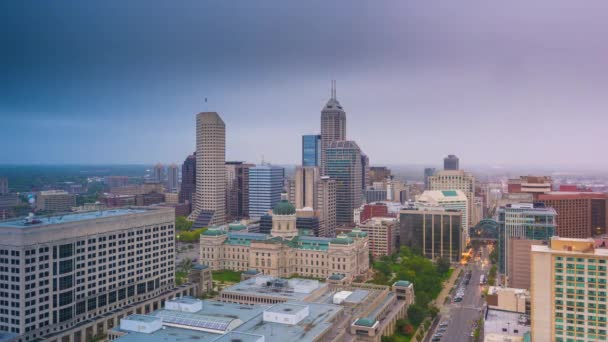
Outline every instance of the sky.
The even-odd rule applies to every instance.
[[[97,164],[182,162],[195,146],[195,113],[216,110],[226,122],[228,160],[293,164],[301,162],[301,135],[320,133],[320,110],[330,96],[330,82],[337,79],[337,96],[347,113],[347,138],[356,141],[374,164],[439,164],[446,154],[457,154],[462,165],[570,165],[608,167],[606,133],[608,126],[608,23],[605,19],[608,2],[596,0],[581,2],[556,0],[516,1],[335,1],[204,1],[0,1],[0,164]]]

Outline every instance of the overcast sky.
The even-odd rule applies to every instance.
[[[195,147],[195,114],[209,109],[220,113],[227,125],[227,159],[259,162],[261,158],[276,163],[299,163],[302,134],[319,133],[320,111],[330,94],[330,80],[337,79],[337,96],[347,113],[347,137],[356,141],[370,157],[372,164],[438,164],[447,153],[459,155],[462,164],[510,165],[574,164],[607,166],[608,90],[608,1],[598,1],[410,1],[127,1],[4,1],[0,3],[0,163],[128,163],[181,162]]]

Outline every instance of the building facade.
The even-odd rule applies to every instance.
[[[463,245],[461,243],[461,232],[463,217],[462,211],[456,210],[452,210],[439,206],[418,206],[416,207],[401,210],[399,224],[399,244],[404,246],[421,248],[423,255],[428,258],[433,259],[441,257],[447,258],[452,262],[460,262]]]
[[[361,205],[362,198],[361,189],[361,151],[358,146],[354,141],[335,141],[327,145],[325,152],[326,157],[325,174],[326,175],[336,180],[336,223],[339,225],[347,225],[353,223],[353,210]]]
[[[524,289],[530,289],[531,284],[531,280],[530,276],[531,272],[531,250],[533,245],[542,245],[548,242],[545,240],[533,240],[520,237],[511,237],[509,243],[509,250],[507,253],[508,259],[508,268],[507,273],[509,274],[508,283],[509,287]]]
[[[391,176],[391,170],[388,168],[384,166],[370,166],[369,173],[369,183],[372,184],[375,182],[383,182],[388,178]]]
[[[249,216],[249,169],[255,165],[251,164],[245,164],[242,162],[226,162],[226,189],[227,221],[239,220]]]
[[[538,200],[555,209],[557,213],[557,235],[561,237],[580,238],[585,238],[608,233],[608,217],[607,213],[608,201],[608,195],[603,193],[581,192],[550,192],[538,195]]]
[[[336,237],[336,190],[336,181],[327,176],[323,176],[318,183],[317,198],[317,214],[319,218],[319,237]]]
[[[499,263],[498,268],[499,272],[505,274],[509,279],[509,262],[510,258],[509,254],[512,238],[523,238],[533,240],[547,241],[555,234],[556,228],[556,213],[554,209],[545,207],[541,204],[521,203],[499,208],[498,213],[499,232],[498,247]]]
[[[474,212],[474,206],[475,188],[475,179],[473,175],[462,170],[445,170],[443,171],[439,171],[428,178],[430,190],[460,190],[466,195],[469,205],[468,212],[466,217],[468,226],[473,226],[478,223],[473,221],[476,216]]]
[[[540,194],[546,193],[551,191],[553,183],[552,178],[548,176],[522,176],[519,178],[513,179],[509,179],[507,185],[508,193],[528,193],[532,194],[534,199],[536,200]]]
[[[307,167],[319,167],[321,158],[321,135],[302,135],[302,166]]]
[[[370,253],[376,258],[383,256],[389,256],[398,250],[397,240],[399,228],[397,224],[397,218],[385,217],[377,217],[375,218],[371,218],[363,222],[357,226],[360,230],[368,234],[369,246]]]
[[[41,221],[33,217],[0,222],[0,259],[3,266],[0,271],[3,284],[0,294],[3,299],[0,303],[0,331],[19,335],[18,339],[23,341],[37,339],[51,340],[50,336],[70,330],[86,322],[104,321],[105,314],[128,305],[135,305],[171,290],[174,286],[174,211],[166,208],[136,208],[94,212],[85,212],[45,218]]]
[[[462,219],[460,223],[460,242],[459,246],[462,248],[467,245],[469,237],[469,224],[468,215],[470,211],[468,198],[466,196],[461,190],[444,190],[442,191],[432,190],[423,192],[416,200],[416,205],[419,207],[442,207],[445,209],[459,211],[462,215]]]
[[[531,305],[532,341],[603,341],[608,340],[607,326],[607,285],[606,274],[608,266],[608,250],[604,248],[594,248],[594,239],[581,239],[552,237],[548,245],[532,246],[531,283]]]
[[[62,190],[50,190],[46,191],[42,191],[37,195],[36,202],[36,208],[41,211],[58,212],[69,212],[76,204],[76,199],[74,195]]]
[[[168,166],[167,171],[167,180],[166,184],[167,184],[166,190],[169,192],[175,192],[179,191],[179,168],[176,164],[172,164]]]
[[[188,156],[184,161],[181,168],[182,178],[179,195],[180,203],[185,203],[187,202],[193,205],[194,195],[196,188],[196,153]]]
[[[297,166],[295,171],[293,193],[293,203],[298,210],[306,207],[316,209],[317,207],[317,196],[318,184],[320,180],[320,172],[318,167],[313,167]]]
[[[126,176],[107,176],[105,177],[104,178],[104,182],[108,188],[115,188],[126,187],[129,183],[129,178]]]
[[[197,115],[196,120],[197,127],[196,132],[196,141],[197,145],[196,154],[196,187],[193,211],[189,218],[194,221],[193,227],[195,228],[213,225],[220,225],[226,223],[226,193],[225,150],[225,124],[217,112],[202,112]]]
[[[434,168],[425,168],[424,171],[424,190],[430,190],[429,181],[429,177],[433,175],[436,171],[436,169]]]
[[[271,234],[234,232],[217,229],[210,229],[201,234],[200,243],[201,263],[208,264],[213,270],[226,269],[241,271],[255,269],[264,274],[279,277],[287,277],[297,274],[303,276],[319,278],[325,278],[335,274],[341,274],[351,280],[358,276],[366,277],[369,269],[369,251],[367,234],[357,229],[347,235],[342,234],[335,238],[327,238],[304,236],[299,236],[296,226],[296,216],[295,207],[285,200],[277,204],[273,210]]]
[[[256,220],[269,212],[281,199],[281,194],[283,189],[284,175],[284,168],[267,164],[249,167],[249,217]]]

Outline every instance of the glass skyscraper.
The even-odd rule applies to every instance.
[[[321,135],[302,135],[302,166],[319,166],[320,162],[321,154]]]
[[[266,214],[281,200],[281,194],[283,189],[284,175],[284,168],[266,164],[249,168],[249,217],[252,219],[257,219]]]
[[[362,200],[361,179],[362,175],[361,168],[361,151],[357,144],[353,141],[333,141],[326,147],[325,174],[336,181],[336,224],[349,224],[353,223],[353,210],[359,207]]]

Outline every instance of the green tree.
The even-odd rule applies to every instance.
[[[450,261],[448,258],[444,257],[439,257],[441,258],[438,258],[436,263],[437,267],[437,271],[441,274],[444,274],[448,272],[450,268]]]
[[[182,259],[178,265],[178,270],[182,272],[187,273],[189,272],[193,265],[193,263],[191,259],[187,258],[183,259]]]
[[[192,227],[193,222],[186,220],[188,219],[184,216],[177,216],[175,220],[175,225],[176,231],[190,231]]]
[[[415,326],[419,326],[422,321],[424,320],[425,316],[425,310],[417,304],[413,304],[415,305],[410,305],[410,306],[407,311],[408,318],[411,323]]]

